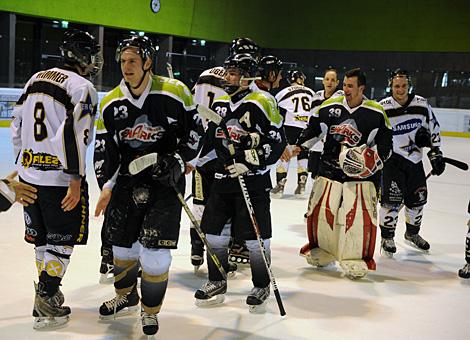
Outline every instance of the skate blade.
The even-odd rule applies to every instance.
[[[33,328],[34,329],[40,331],[46,330],[57,329],[63,327],[68,323],[69,319],[69,315],[62,317],[36,317],[34,321]]]
[[[151,153],[146,155],[145,155],[134,160],[130,162],[129,167],[129,172],[132,176],[133,175],[137,174],[149,167],[157,163],[157,159],[158,159],[157,153]]]
[[[199,307],[206,308],[211,307],[222,304],[224,302],[225,298],[225,294],[220,294],[208,299],[196,299],[195,301],[195,305]]]
[[[270,196],[271,194],[271,198],[280,199],[282,199],[283,195],[283,193],[272,193],[271,191]]]
[[[101,274],[100,276],[99,283],[102,284],[113,284],[115,280],[114,277],[114,275],[105,274]]]
[[[383,255],[383,256],[388,258],[392,258],[394,257],[394,253],[381,249],[381,253],[380,251],[381,255]]]
[[[140,309],[139,305],[134,305],[136,306],[127,307],[114,314],[108,315],[100,315],[99,318],[100,320],[105,321],[113,320],[119,317],[121,317],[129,315],[134,313],[140,310]]]
[[[266,313],[267,309],[266,310],[267,301],[266,301],[259,305],[248,305],[249,307],[249,312],[253,314],[262,314]]]
[[[424,250],[415,245],[413,242],[405,239],[404,242],[411,247],[423,253],[428,254],[429,254],[429,250]]]

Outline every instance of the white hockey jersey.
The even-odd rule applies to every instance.
[[[315,92],[309,88],[301,85],[292,85],[280,91],[275,97],[275,98],[278,103],[279,107],[285,111],[284,125],[295,127],[302,129],[306,127],[311,114],[313,100],[315,96]]]
[[[13,110],[13,120],[11,126],[13,144],[19,176],[26,181],[33,184],[47,186],[68,186],[72,176],[85,176],[85,167],[86,151],[94,135],[94,124],[97,102],[97,93],[92,83],[74,72],[59,68],[53,68],[48,70],[39,72],[32,76],[25,86],[24,91]]]
[[[226,70],[222,67],[215,67],[204,71],[199,77],[197,82],[193,88],[193,99],[196,104],[202,105],[206,107],[211,107],[214,100],[227,94],[224,90],[223,87],[224,78],[226,74]]]
[[[422,160],[423,154],[422,149],[415,144],[415,139],[416,131],[422,126],[430,131],[431,139],[431,143],[433,147],[439,147],[441,142],[440,133],[440,127],[431,107],[426,99],[420,96],[411,93],[406,104],[402,106],[391,96],[380,101],[380,105],[384,108],[392,126],[393,138],[393,152],[398,154],[416,164]]]

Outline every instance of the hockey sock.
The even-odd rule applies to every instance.
[[[141,305],[144,311],[150,314],[155,314],[159,313],[163,302],[167,287],[168,283],[168,271],[162,274],[158,275],[151,275],[144,271],[142,272],[141,287]]]
[[[286,171],[284,172],[276,172],[276,179],[277,183],[281,182],[283,179],[287,178],[287,173]]]
[[[138,261],[133,259],[127,260],[122,260],[114,257],[114,275],[115,279],[114,286],[117,294],[121,295],[125,295],[131,291],[137,281],[137,275],[139,267],[138,265]]]
[[[411,208],[405,207],[405,216],[406,220],[407,232],[410,235],[418,234],[419,232],[422,220],[423,212],[423,205],[418,207]]]
[[[217,258],[220,262],[225,271],[228,272],[228,245],[230,240],[230,236],[221,236],[217,235],[207,234],[207,239],[215,254]],[[210,281],[219,281],[223,280],[223,278],[213,261],[209,254],[207,254],[207,258],[208,270],[209,274],[208,276]]]
[[[400,205],[395,205],[381,204],[379,212],[379,223],[381,230],[381,238],[394,238],[395,234],[396,226],[398,221],[398,217]]]
[[[270,285],[270,280],[266,265],[263,259],[262,255],[262,251],[257,240],[247,240],[246,245],[249,250],[250,256],[250,264],[252,276],[252,281],[254,286],[262,288]],[[270,243],[270,239],[266,239],[264,242],[264,247],[267,260],[269,265],[271,261]]]
[[[40,276],[42,271],[44,268],[44,256],[46,249],[46,245],[42,245],[44,246],[36,246],[35,249],[36,266],[38,274],[38,278]]]
[[[67,268],[70,261],[70,257],[73,250],[73,246],[65,246],[51,245],[47,244],[43,262],[44,267],[40,274],[39,280],[44,286],[44,291],[46,291],[48,296],[51,297],[58,291],[60,283],[65,273]]]

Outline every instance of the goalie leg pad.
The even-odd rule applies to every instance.
[[[343,184],[343,200],[340,217],[338,220],[339,242],[338,246],[339,250],[338,257],[341,260],[364,260],[369,270],[375,270],[376,266],[375,262],[373,258],[375,245],[377,228],[376,224],[377,216],[377,196],[375,187],[372,182],[347,182]]]
[[[305,254],[312,249],[318,247],[336,256],[338,242],[334,231],[338,210],[342,199],[341,195],[342,191],[342,184],[323,177],[318,177],[315,181],[309,201],[307,217],[307,232],[309,243],[301,249],[301,254]]]

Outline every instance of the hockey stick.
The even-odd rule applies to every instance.
[[[172,66],[169,62],[166,63],[167,67],[167,70],[169,78],[174,79],[174,75],[173,71]]]
[[[220,272],[224,280],[227,280],[227,275],[216,255],[212,249],[205,236],[198,222],[186,202],[192,196],[191,194],[185,199],[179,190],[175,187],[174,187],[177,197],[188,216],[192,224],[193,224],[198,235],[205,245],[208,253],[210,257]],[[139,173],[151,165],[156,164],[157,160],[157,153],[152,153],[147,155],[142,156],[132,161],[129,165],[129,171],[131,175],[135,175]]]
[[[261,251],[262,257],[266,267],[276,299],[279,309],[281,316],[287,315],[286,314],[278,288],[269,262],[266,255],[266,250],[264,246],[264,241],[261,237],[259,227],[247,188],[242,174],[237,176],[242,193],[245,201],[256,236]],[[201,105],[198,105],[197,109],[201,116],[213,122],[217,125],[222,128],[227,140],[230,154],[233,156],[235,153],[235,148],[230,138],[225,124],[221,124],[223,118],[213,111]],[[232,161],[235,165],[235,160]]]
[[[469,168],[468,164],[464,162],[451,158],[447,157],[443,157],[444,162],[454,166],[462,170],[467,171]]]

